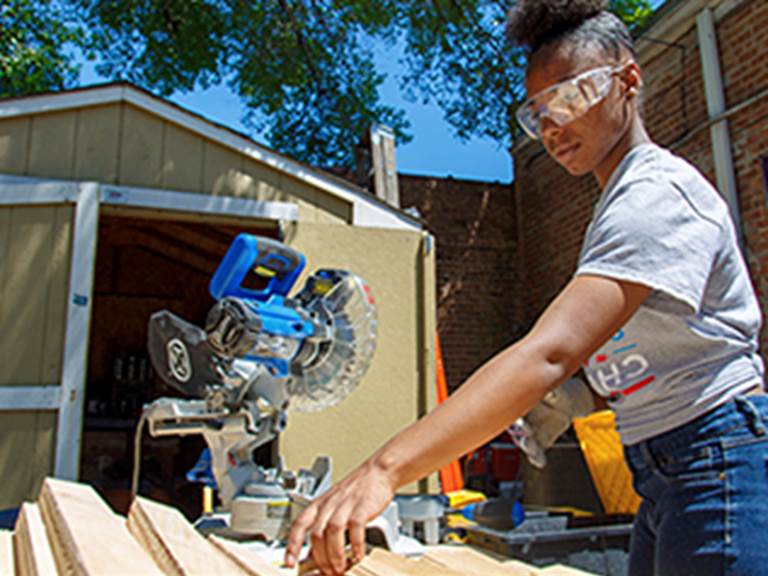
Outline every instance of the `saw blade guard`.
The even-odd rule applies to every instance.
[[[325,320],[327,331],[324,338],[304,343],[309,350],[304,350],[292,367],[292,376],[288,385],[291,409],[300,412],[316,412],[338,404],[356,388],[370,366],[376,348],[377,332],[377,317],[375,301],[367,284],[359,277],[344,271],[334,270],[321,270],[309,279],[298,299],[317,316]]]

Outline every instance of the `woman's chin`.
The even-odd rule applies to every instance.
[[[582,163],[576,162],[570,162],[562,163],[561,161],[560,165],[573,176],[579,177],[587,174],[591,172],[591,169]]]

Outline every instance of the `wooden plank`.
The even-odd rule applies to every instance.
[[[22,506],[16,524],[14,534],[14,544],[16,572],[19,576],[47,576],[57,574],[54,560],[40,512],[37,505],[26,501]]]
[[[593,576],[592,573],[571,567],[559,564],[556,564],[539,569],[538,574],[550,576]]]
[[[13,544],[13,534],[8,530],[0,530],[0,576],[15,576]]]
[[[395,576],[405,575],[414,576],[459,576],[464,573],[437,563],[426,557],[422,557],[417,560],[409,559],[380,548],[374,548],[363,560],[348,572],[354,576],[387,576],[391,574]]]
[[[194,529],[179,511],[174,508],[138,496],[131,506],[128,516],[127,526],[132,534],[166,574],[181,576],[185,575],[236,574],[248,574],[226,555],[221,552]]]
[[[238,567],[251,576],[295,576],[298,570],[278,567],[259,555],[254,551],[249,549],[243,545],[211,534],[208,539],[213,545],[230,559],[237,564]]]
[[[48,478],[43,483],[38,503],[47,532],[58,572],[63,575],[98,576],[105,574],[125,574],[162,575],[161,571],[131,535],[123,519],[113,513],[108,506],[89,485]]]
[[[473,574],[487,576],[529,576],[535,572],[518,566],[505,564],[494,559],[487,555],[468,546],[433,546],[427,548],[425,559],[469,575]]]
[[[521,570],[525,573],[532,575],[541,575],[540,569],[527,564],[521,561],[512,559],[514,560],[508,560],[501,562],[506,566],[512,566]]]
[[[515,566],[506,565],[468,546],[429,546],[425,558],[466,574],[474,574],[486,576],[528,576],[530,572],[522,570]]]

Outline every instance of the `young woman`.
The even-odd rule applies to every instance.
[[[765,574],[768,567],[768,399],[763,393],[763,364],[757,350],[761,315],[726,205],[712,187],[691,165],[651,142],[640,115],[641,74],[627,28],[597,0],[519,0],[508,23],[511,38],[530,49],[526,83],[529,100],[520,108],[519,121],[531,137],[540,139],[551,156],[573,175],[593,174],[602,188],[573,278],[542,315],[529,334],[482,366],[444,404],[397,435],[302,513],[293,527],[285,559],[291,566],[307,534],[311,539],[312,555],[326,574],[343,573],[345,533],[357,558],[362,556],[365,523],[384,509],[398,487],[418,479],[498,434],[582,366],[594,390],[610,401],[637,491],[644,498],[635,522],[630,555],[630,575],[664,575]]]

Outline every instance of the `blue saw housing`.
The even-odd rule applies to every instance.
[[[313,323],[306,320],[293,308],[285,304],[287,295],[298,279],[306,264],[304,255],[272,239],[241,233],[233,241],[210,282],[209,293],[217,300],[227,297],[235,297],[250,308],[262,321],[261,330],[269,334],[302,342],[314,333]],[[270,367],[274,376],[286,378],[289,374],[290,359],[245,355],[250,359]],[[270,278],[266,288],[255,290],[243,286],[251,273]]]

